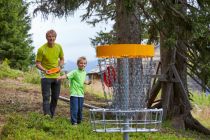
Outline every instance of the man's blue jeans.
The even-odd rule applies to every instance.
[[[51,116],[52,117],[53,117],[55,113],[55,109],[57,105],[57,101],[59,97],[60,92],[61,82],[60,80],[57,80],[53,78],[42,78],[41,80],[41,84],[43,100],[43,109],[44,115],[48,115],[47,114]],[[50,98],[51,96],[51,100]]]
[[[70,99],[70,109],[71,123],[73,124],[77,124],[81,123],[82,119],[82,113],[83,107],[84,97],[77,97],[71,96]]]

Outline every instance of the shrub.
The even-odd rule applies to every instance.
[[[19,70],[11,69],[9,65],[9,62],[6,58],[1,65],[0,63],[0,79],[5,78],[13,78],[14,79],[24,74],[23,73],[23,72]]]
[[[196,104],[202,106],[210,106],[210,95],[206,95],[205,93],[199,93],[195,92],[192,94],[192,98],[191,96],[193,104]]]
[[[24,82],[35,84],[40,84],[40,75],[38,71],[35,67],[32,67],[28,70],[30,71],[25,72],[24,75]]]

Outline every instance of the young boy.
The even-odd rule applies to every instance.
[[[70,113],[71,121],[72,125],[76,125],[81,123],[82,119],[82,113],[84,98],[84,84],[91,84],[91,81],[86,81],[86,73],[85,68],[87,64],[87,61],[85,57],[79,57],[77,61],[77,63],[78,69],[76,69],[72,71],[65,75],[59,77],[58,80],[67,78],[69,80],[70,84]]]

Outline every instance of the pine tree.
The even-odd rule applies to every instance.
[[[26,70],[30,64],[31,64],[34,56],[33,51],[31,36],[28,32],[29,32],[31,24],[31,20],[28,14],[27,15],[28,4],[23,2],[22,0],[0,0],[0,31],[1,29],[0,36],[0,61],[2,61],[7,58],[10,62],[10,66],[17,69]]]

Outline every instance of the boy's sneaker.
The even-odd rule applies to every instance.
[[[72,125],[77,125],[77,123],[73,123]]]

